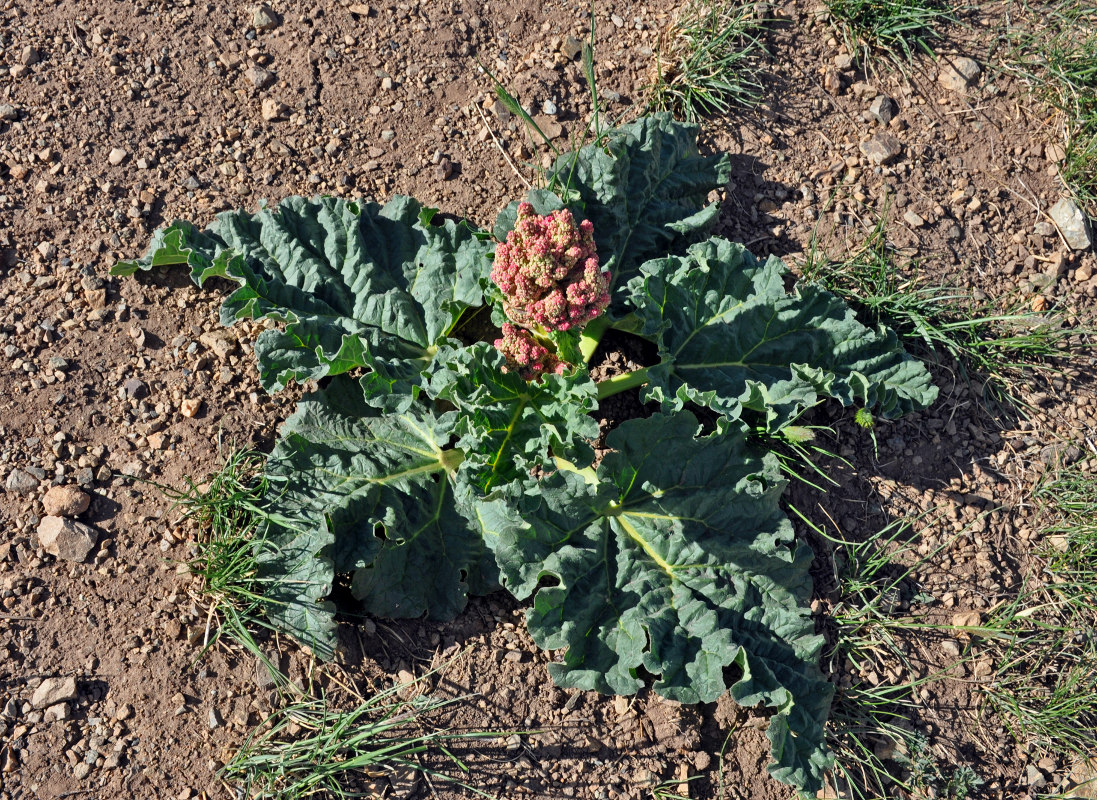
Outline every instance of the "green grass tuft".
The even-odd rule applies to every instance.
[[[909,276],[911,264],[901,270],[886,235],[885,210],[859,249],[841,261],[829,260],[813,242],[800,269],[805,280],[820,284],[849,303],[868,324],[884,324],[911,343],[913,352],[927,360],[952,362],[965,380],[982,386],[983,400],[992,408],[1000,405],[1014,410],[1026,407],[1024,397],[1034,374],[1050,375],[1059,373],[1058,361],[1077,349],[1082,338],[1093,334],[1090,329],[1071,327],[1065,313],[1053,308],[1039,313],[1019,300],[1002,310],[988,301],[975,301],[970,290],[956,287],[923,284],[917,275]]]
[[[859,55],[863,64],[869,64],[873,53],[882,52],[900,66],[911,63],[916,52],[934,55],[932,42],[941,38],[940,27],[953,20],[946,5],[938,0],[826,0],[826,6],[832,23],[838,32],[850,54]]]
[[[757,104],[761,98],[762,86],[758,79],[759,65],[764,52],[759,36],[763,22],[759,14],[760,4],[735,0],[692,0],[682,8],[676,23],[662,34],[656,55],[655,75],[649,88],[647,111],[668,110],[689,121],[696,121],[705,116],[727,114],[736,106],[749,107]]]

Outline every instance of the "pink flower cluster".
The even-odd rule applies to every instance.
[[[566,331],[575,326],[582,326],[602,313],[609,302],[609,274],[600,270],[590,221],[585,220],[577,227],[570,210],[558,210],[547,216],[536,216],[530,203],[519,204],[515,227],[497,248],[491,277],[504,293],[504,311],[514,323],[528,327],[537,324],[548,330]]]
[[[509,323],[504,323],[502,327],[504,337],[494,342],[495,347],[504,355],[508,363],[525,381],[534,380],[547,373],[562,374],[567,365],[545,347],[536,341],[529,330]]]
[[[504,338],[494,344],[527,381],[549,372],[561,373],[567,365],[537,341],[529,329],[538,326],[548,331],[565,331],[582,326],[602,314],[609,303],[609,273],[600,270],[591,223],[585,220],[577,227],[571,212],[565,209],[539,217],[527,201],[518,206],[515,227],[497,248],[491,278],[502,291],[504,311],[511,322],[503,325]]]

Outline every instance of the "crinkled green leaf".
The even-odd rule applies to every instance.
[[[290,197],[274,208],[264,208],[255,214],[239,211],[221,213],[207,232],[200,233],[185,223],[177,223],[155,237],[152,250],[140,262],[118,265],[125,271],[186,260],[197,283],[219,276],[241,284],[222,305],[221,318],[226,326],[241,318],[265,318],[285,323],[284,328],[263,331],[255,345],[263,386],[272,392],[281,389],[291,380],[301,381],[339,374],[358,367],[375,368],[382,364],[387,376],[406,390],[430,360],[431,348],[451,330],[464,309],[482,302],[480,283],[489,273],[492,243],[465,223],[430,224],[432,218],[414,199],[398,196],[383,207],[330,197],[311,199]]]
[[[698,422],[688,410],[624,423],[608,436],[609,453],[596,472],[564,469],[528,485],[514,508],[493,504],[481,510],[481,522],[497,536],[496,555],[506,585],[518,598],[534,597],[526,618],[533,638],[545,649],[567,648],[562,662],[548,665],[553,677],[563,686],[631,695],[642,686],[642,672],[656,676],[655,691],[681,702],[712,702],[728,689],[742,705],[764,704],[775,710],[769,729],[775,762],[770,771],[781,780],[815,792],[828,765],[823,730],[832,690],[817,666],[823,639],[816,634],[807,606],[811,592],[809,548],[795,542],[791,524],[778,505],[783,488],[776,457],[751,453],[742,431],[723,430],[697,438]],[[742,674],[727,687],[723,670],[737,664]]]
[[[678,250],[696,234],[707,230],[716,219],[718,205],[708,203],[709,192],[726,184],[731,174],[728,155],[700,156],[696,144],[699,127],[675,121],[668,113],[640,118],[606,135],[600,144],[592,144],[559,158],[550,171],[550,184],[560,192],[578,219],[589,219],[593,224],[600,262],[611,272],[614,286],[621,287],[634,275],[641,262]],[[623,299],[618,291],[612,301],[615,312],[623,309]]]
[[[468,522],[455,499],[452,479],[462,454],[447,447],[456,417],[451,413],[438,417],[415,406],[403,413],[384,413],[366,403],[356,383],[345,376],[300,401],[297,411],[283,424],[282,435],[267,464],[273,488],[268,508],[283,530],[310,537],[312,557],[325,564],[328,589],[333,575],[353,572],[352,589],[368,612],[384,617],[414,617],[425,613],[432,618],[450,619],[464,607],[469,589],[484,591],[497,585],[490,551],[485,549],[480,529]],[[293,632],[311,642],[308,631],[296,626],[296,617],[283,617]],[[312,587],[299,605],[322,594]]]
[[[786,267],[775,257],[762,264],[742,246],[716,237],[691,247],[686,256],[649,261],[628,285],[629,299],[643,325],[642,334],[656,338],[661,362],[650,369],[647,397],[676,408],[691,400],[738,419],[744,407],[757,412],[771,432],[790,424],[803,409],[829,396],[847,405],[858,402],[889,418],[928,406],[938,394],[924,365],[908,356],[890,328],[866,328],[842,300],[814,285],[800,286],[790,293],[785,290]]]
[[[435,361],[435,372],[427,389],[432,397],[450,402],[458,409],[459,417],[454,432],[458,436],[457,445],[466,455],[459,472],[459,482],[473,487],[481,493],[488,493],[515,480],[528,478],[531,469],[551,462],[552,455],[561,456],[581,466],[590,465],[594,454],[589,442],[598,436],[598,424],[588,414],[597,407],[597,387],[585,370],[573,370],[563,375],[549,374],[534,382],[527,382],[516,373],[505,371],[505,360],[496,348],[485,342],[461,349],[441,348]]]

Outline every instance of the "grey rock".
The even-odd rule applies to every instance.
[[[97,544],[98,532],[85,524],[62,517],[47,515],[40,522],[37,530],[39,543],[46,552],[64,560],[78,563],[84,561]]]
[[[223,725],[223,720],[219,712],[215,707],[210,707],[208,714],[208,727],[211,731]]]
[[[1069,198],[1062,198],[1049,210],[1049,215],[1062,234],[1068,245],[1075,250],[1082,250],[1091,248],[1093,244],[1092,233],[1089,222],[1077,205]]]
[[[558,112],[558,107],[553,101],[549,100],[545,100],[542,106],[542,112],[551,116],[555,116]]]
[[[976,61],[967,57],[942,57],[942,66],[937,79],[946,89],[959,93],[965,93],[980,73],[981,69]]]
[[[123,384],[123,392],[126,398],[135,399],[139,399],[148,396],[148,388],[144,382],[135,378],[129,378]]]
[[[71,677],[64,678],[47,678],[34,690],[30,702],[33,709],[43,709],[64,702],[75,700],[77,696],[77,686],[75,678]]]
[[[1026,767],[1026,775],[1025,780],[1027,785],[1032,789],[1040,789],[1047,785],[1047,779],[1043,772],[1034,764],[1028,764]]]
[[[264,90],[271,86],[276,82],[277,76],[269,70],[257,65],[251,65],[245,72],[246,77],[257,89]]]
[[[40,53],[35,47],[27,45],[23,48],[20,54],[19,61],[21,65],[29,67],[39,62],[40,58]]]
[[[43,504],[46,514],[51,516],[72,517],[78,516],[87,510],[90,504],[90,498],[88,494],[73,486],[65,485],[51,487],[43,499]]]
[[[7,121],[16,121],[19,117],[19,110],[14,105],[8,104],[0,104],[0,120]]]
[[[10,492],[14,492],[18,494],[27,494],[37,489],[40,481],[26,472],[19,469],[13,469],[9,474],[5,483],[5,489]]]
[[[887,124],[895,115],[895,108],[894,104],[890,98],[884,95],[878,95],[870,105],[867,113],[870,118],[882,124]]]
[[[279,26],[282,21],[280,16],[268,6],[264,4],[255,8],[252,17],[252,25],[258,31],[268,31],[273,30]]]
[[[834,57],[834,64],[837,69],[843,71],[851,69],[853,67],[854,61],[853,57],[848,54],[839,54]]]
[[[119,166],[125,161],[128,156],[128,152],[122,148],[113,148],[108,155],[108,162],[114,166]]]
[[[880,132],[861,144],[860,149],[867,159],[874,164],[881,165],[889,163],[902,153],[902,145],[895,137],[887,133]]]

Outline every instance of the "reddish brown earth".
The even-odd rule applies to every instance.
[[[537,113],[550,100],[559,113],[538,118],[562,143],[580,138],[590,103],[570,38],[588,35],[587,7],[563,3],[271,3],[280,20],[256,33],[250,4],[177,2],[8,3],[0,11],[0,103],[13,108],[0,126],[0,477],[9,488],[0,495],[0,798],[234,796],[216,774],[276,701],[251,658],[219,648],[198,659],[208,617],[191,578],[175,566],[188,557],[188,535],[156,484],[177,488],[216,469],[222,441],[269,448],[293,398],[265,395],[255,381],[248,324],[223,332],[216,319],[221,295],[167,271],[122,281],[106,276],[114,261],[142,254],[153,229],[177,217],[205,224],[220,210],[318,192],[383,200],[400,192],[487,227],[503,204],[522,194],[543,154],[493,98],[481,62]],[[765,99],[760,109],[704,122],[701,145],[730,152],[735,167],[716,232],[796,263],[817,232],[821,248],[837,257],[855,247],[886,208],[889,239],[929,282],[947,283],[996,302],[1068,308],[1093,317],[1095,255],[1072,251],[1041,222],[1061,192],[1047,145],[1062,141],[1056,121],[992,55],[1002,9],[991,3],[954,30],[941,51],[980,60],[983,72],[967,93],[949,91],[936,80],[939,65],[920,57],[908,78],[882,64],[871,74],[835,66],[840,49],[810,1],[772,5]],[[475,784],[496,797],[647,798],[657,784],[694,798],[785,798],[793,793],[766,777],[765,719],[728,701],[689,709],[651,695],[617,699],[553,688],[515,602],[501,595],[476,600],[451,624],[370,621],[346,626],[344,678],[366,690],[449,663],[428,681],[437,693],[474,694],[437,723],[525,734],[515,750],[501,737],[464,750]],[[824,496],[800,485],[789,499],[832,533],[861,538],[902,515],[942,506],[945,522],[922,530],[927,553],[955,531],[966,531],[921,570],[921,586],[934,601],[908,610],[946,625],[957,612],[986,610],[1014,591],[1040,532],[1027,493],[1055,451],[1097,427],[1092,353],[1079,356],[1063,376],[1026,387],[1038,410],[1027,419],[992,419],[969,386],[944,367],[934,371],[942,396],[934,408],[878,429],[879,452],[844,414],[825,444],[850,462],[831,466],[841,483]],[[909,717],[946,763],[971,763],[986,780],[983,797],[1022,797],[1031,754],[989,719],[976,720],[978,662],[926,691]],[[613,118],[637,116],[659,36],[675,5],[640,2],[596,11],[598,85]],[[99,537],[87,559],[73,564],[45,553],[36,538],[48,488],[76,484],[93,497],[81,518]],[[29,703],[36,689],[51,678],[75,678],[78,692],[55,717]],[[887,167],[869,163],[859,145],[879,130],[892,134],[902,151]],[[910,667],[926,674],[949,665],[938,640],[912,642]],[[817,553],[818,611],[829,608],[835,584],[825,545],[812,537]],[[381,781],[387,797],[458,797],[444,786]],[[879,93],[896,102],[896,120],[884,127],[861,117]],[[315,665],[288,641],[271,642],[285,651],[290,677],[302,680]],[[839,688],[869,678],[835,666]],[[1043,764],[1052,782],[1067,774],[1068,763]],[[184,401],[201,400],[197,416],[183,416]]]

